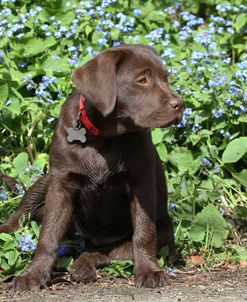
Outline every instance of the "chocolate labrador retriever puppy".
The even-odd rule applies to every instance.
[[[105,265],[113,259],[133,259],[135,284],[138,287],[161,287],[167,284],[168,280],[164,272],[158,265],[156,255],[157,249],[173,241],[173,231],[171,222],[167,212],[167,189],[162,165],[151,139],[150,128],[166,127],[181,120],[183,108],[181,99],[168,88],[167,73],[155,51],[150,47],[143,45],[124,45],[104,51],[81,67],[75,70],[72,77],[76,90],[63,104],[50,150],[49,173],[42,178],[27,191],[16,212],[0,227],[0,231],[10,232],[18,227],[18,220],[22,214],[30,213],[32,217],[42,224],[38,245],[31,265],[21,276],[13,279],[13,287],[18,290],[25,290],[39,288],[49,280],[59,245],[73,225],[87,243],[88,251],[81,254],[74,262],[70,270],[71,280],[87,282],[96,278],[96,268]]]

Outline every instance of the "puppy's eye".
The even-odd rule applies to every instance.
[[[136,81],[139,83],[142,84],[146,84],[147,83],[147,79],[144,77]]]

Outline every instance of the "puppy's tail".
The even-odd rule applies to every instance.
[[[2,180],[2,182],[6,185],[8,189],[14,192],[17,192],[18,191],[18,187],[22,186],[22,187],[25,191],[25,187],[21,184],[15,179],[14,178],[7,175],[1,172],[0,173],[0,180]]]

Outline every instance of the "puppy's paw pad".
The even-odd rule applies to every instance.
[[[90,264],[90,263],[85,260],[84,261],[78,260],[80,261],[75,261],[74,263],[70,269],[70,276],[71,280],[78,282],[80,282],[87,283],[91,281],[95,281],[97,278],[96,272],[96,268]]]
[[[164,287],[170,284],[170,281],[165,272],[161,270],[162,271],[153,271],[137,275],[136,277],[135,275],[135,286],[137,287],[156,288],[160,287]]]

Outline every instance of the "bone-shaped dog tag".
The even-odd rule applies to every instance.
[[[79,128],[71,128],[71,127],[67,129],[68,137],[67,135],[67,140],[70,144],[71,143],[75,141],[81,141],[79,142],[84,143],[86,142],[86,138],[85,133],[86,135],[86,130],[83,128],[77,129]]]

